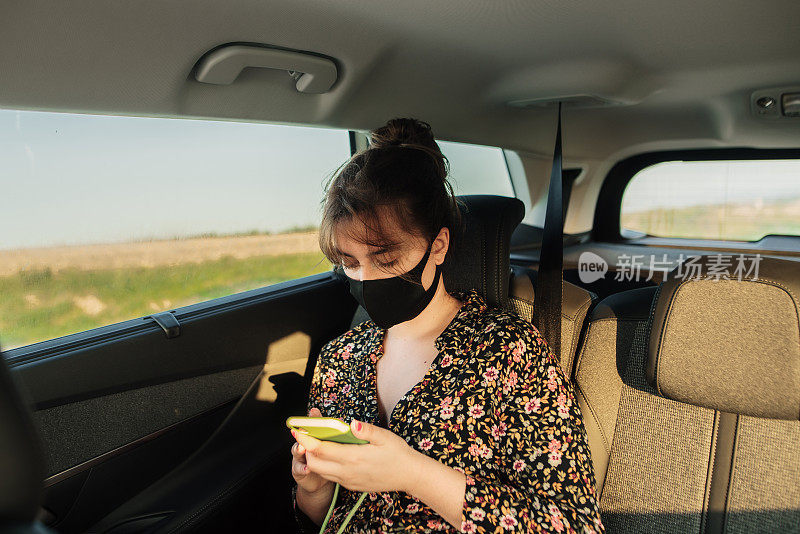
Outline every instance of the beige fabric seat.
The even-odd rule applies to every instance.
[[[573,367],[578,347],[580,335],[588,316],[589,311],[592,305],[597,299],[595,294],[569,282],[563,280],[562,289],[561,360],[562,368],[569,377],[573,377]],[[519,266],[511,266],[512,271],[509,286],[509,296],[506,308],[516,313],[531,323],[533,314],[534,293],[537,271]]]
[[[674,272],[657,288],[643,288],[613,295],[596,304],[576,364],[576,389],[592,451],[602,516],[609,532],[700,532],[705,533],[800,532],[800,269],[800,263],[772,258],[761,258],[757,280],[680,279]]]

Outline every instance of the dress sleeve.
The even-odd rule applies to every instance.
[[[595,495],[595,482],[586,433],[572,387],[539,331],[528,323],[511,327],[493,342],[499,371],[496,383],[498,402],[491,430],[494,441],[495,460],[499,466],[499,479],[475,476],[467,472],[461,531],[465,533],[512,532],[574,532],[597,533],[604,532]]]

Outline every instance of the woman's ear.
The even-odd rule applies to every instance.
[[[432,252],[436,264],[442,264],[449,248],[449,229],[443,226],[433,243]]]

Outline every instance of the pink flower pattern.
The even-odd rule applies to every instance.
[[[456,528],[423,502],[407,493],[396,491],[369,494],[347,526],[349,532],[442,532],[451,533],[564,532],[604,532],[595,493],[595,479],[582,417],[571,385],[537,328],[515,314],[488,305],[475,289],[452,294],[465,303],[435,343],[439,353],[424,378],[396,403],[389,429],[403,438],[415,449],[465,474],[466,481],[460,528]],[[383,427],[378,409],[376,364],[381,356],[385,331],[369,319],[327,343],[321,350],[314,369],[307,407],[318,407],[324,416],[341,417],[346,423],[354,418]],[[361,493],[342,488],[325,533],[335,532]]]

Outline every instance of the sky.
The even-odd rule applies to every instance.
[[[168,238],[206,233],[228,234],[254,230],[280,232],[295,226],[317,225],[320,219],[324,183],[350,155],[348,132],[343,130],[254,123],[5,110],[0,110],[0,249],[116,242]],[[487,193],[513,196],[502,152],[498,148],[440,142],[443,151],[451,159],[451,178],[456,194]]]
[[[645,168],[632,178],[623,196],[623,213],[643,211],[661,207],[673,207],[677,208],[698,205],[770,202],[777,199],[800,199],[800,160],[739,161],[678,161],[661,163]]]

